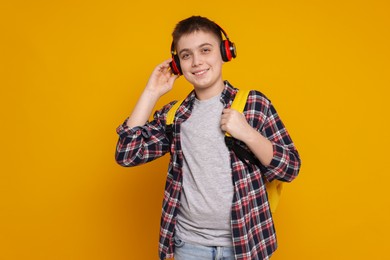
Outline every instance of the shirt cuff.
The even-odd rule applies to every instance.
[[[284,155],[285,151],[280,145],[273,143],[273,157],[270,163],[267,167],[268,171],[265,174],[268,181],[271,181],[275,179],[276,178],[275,174],[271,174],[278,171],[277,169],[283,167],[284,163],[285,157]]]
[[[132,128],[128,127],[127,125],[128,117],[124,122],[124,123],[117,127],[116,131],[118,135],[122,138],[126,138],[127,137],[131,138],[137,136],[141,134],[146,138],[150,137],[150,130],[145,126],[136,126]]]

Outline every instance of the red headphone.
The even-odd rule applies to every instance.
[[[236,48],[234,43],[230,41],[227,34],[220,26],[216,24],[224,36],[225,36],[226,40],[222,40],[220,47],[221,54],[222,58],[222,60],[226,62],[229,61],[237,56],[237,53]],[[179,56],[175,53],[174,43],[172,41],[171,48],[172,60],[170,63],[171,70],[173,74],[177,75],[181,75],[182,73]]]

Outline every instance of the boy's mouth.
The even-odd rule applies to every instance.
[[[192,73],[195,74],[193,75],[199,76],[204,74],[210,69],[203,69],[205,70],[200,70]]]

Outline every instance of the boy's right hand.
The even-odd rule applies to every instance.
[[[160,97],[172,89],[174,81],[176,80],[178,76],[173,74],[170,70],[169,64],[171,60],[171,58],[158,65],[153,71],[144,90],[141,95],[132,113],[127,121],[127,125],[130,129],[136,126],[141,126],[145,124],[150,116],[156,103]]]
[[[145,88],[145,92],[146,91],[153,95],[157,95],[158,98],[170,91],[172,89],[174,82],[178,77],[178,75],[174,75],[170,69],[170,65],[168,64],[172,61],[171,57],[170,59],[166,60],[157,66],[156,66],[151,75]]]

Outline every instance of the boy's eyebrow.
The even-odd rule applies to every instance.
[[[205,46],[212,46],[212,44],[210,43],[204,43],[200,45],[196,48],[201,48]],[[189,48],[187,48],[180,50],[181,51],[177,54],[180,55],[182,52],[189,51],[191,50]]]

